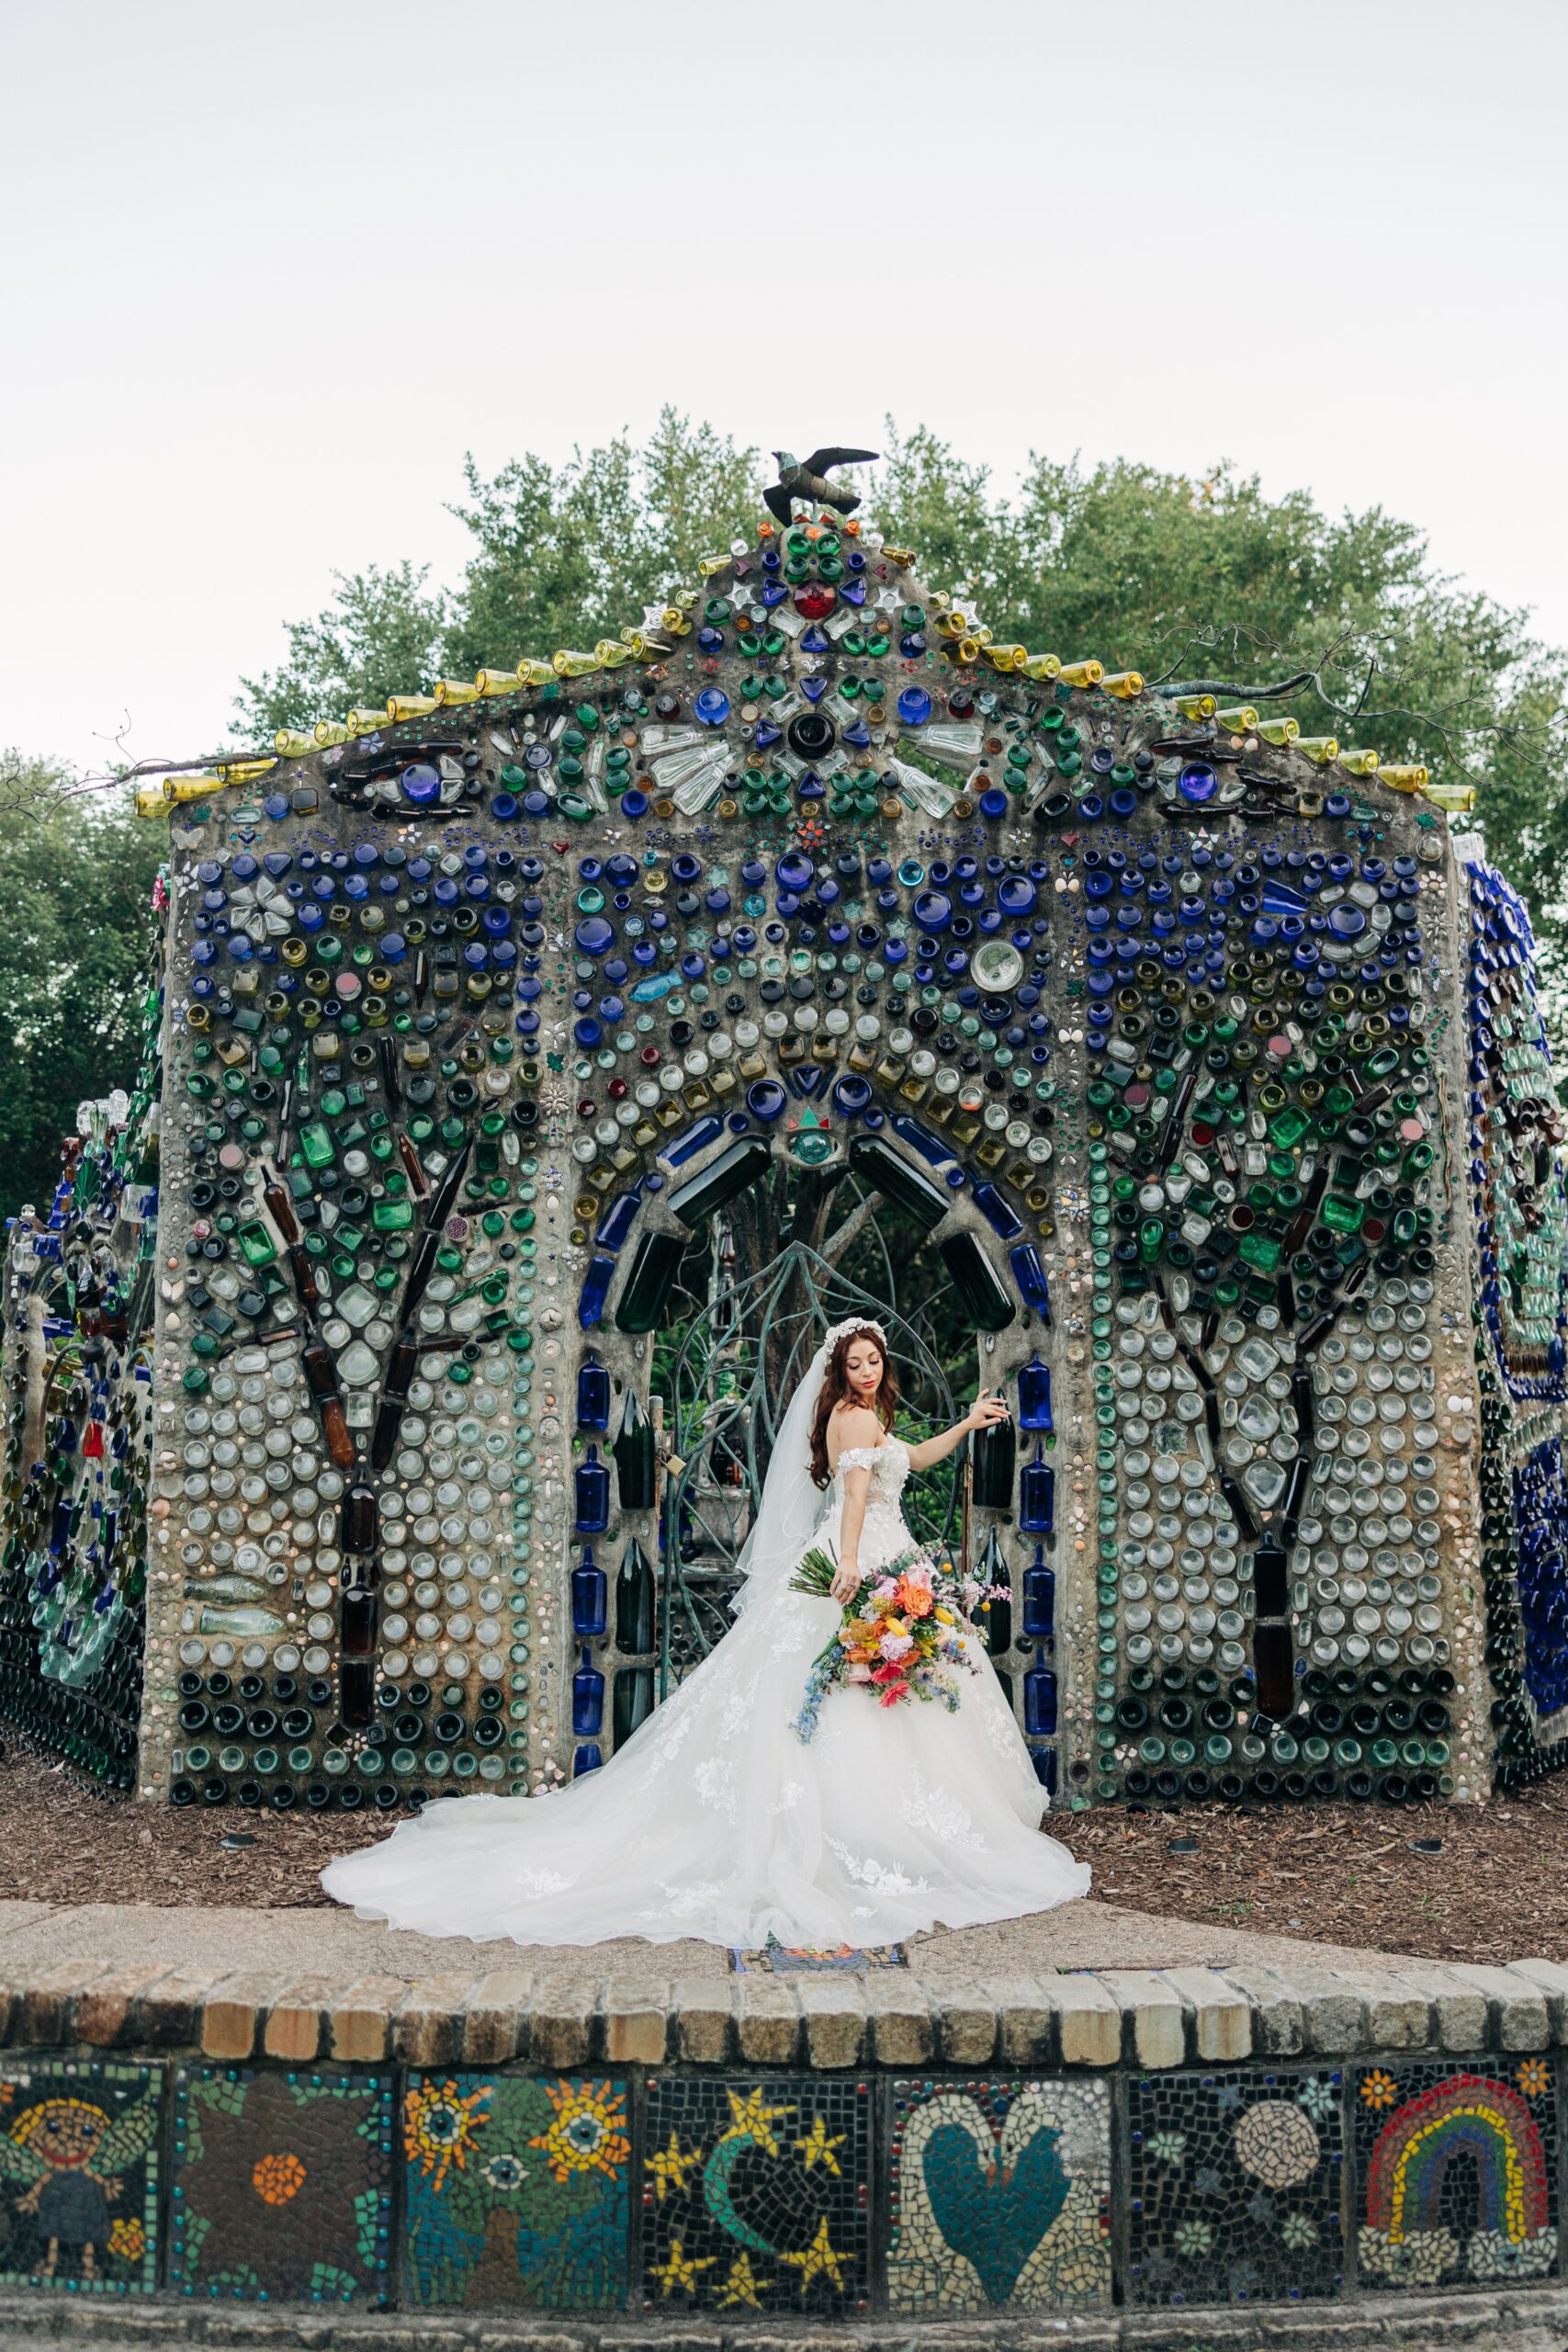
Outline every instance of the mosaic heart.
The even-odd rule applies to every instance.
[[[1042,2123],[1017,2152],[998,2141],[973,2100],[954,2098],[943,2102],[951,2120],[933,2129],[923,2149],[924,2181],[932,2213],[949,2245],[973,2266],[988,2301],[997,2306],[1009,2301],[1025,2264],[1063,2209],[1070,2186],[1058,2154],[1058,2131]]]

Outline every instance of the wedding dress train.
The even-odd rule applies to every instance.
[[[912,1543],[899,1502],[910,1464],[907,1447],[891,1436],[874,1449],[844,1453],[813,1532],[798,1462],[787,1456],[778,1481],[771,1474],[749,1560],[751,1571],[737,1625],[603,1770],[547,1796],[440,1801],[382,1841],[333,1862],[321,1875],[325,1891],[366,1917],[433,1935],[560,1946],[636,1936],[656,1943],[693,1937],[727,1946],[883,1944],[939,1924],[957,1928],[1041,1911],[1087,1892],[1090,1871],[1037,1829],[1045,1798],[983,1645],[969,1633],[958,1711],[910,1700],[886,1710],[860,1690],[830,1692],[809,1746],[792,1728],[813,1660],[840,1622],[837,1603],[787,1590],[787,1572],[812,1539],[836,1547],[846,1470],[864,1464],[872,1474],[859,1557],[866,1571],[886,1564]],[[798,1448],[804,1425],[794,1408],[779,1444]]]

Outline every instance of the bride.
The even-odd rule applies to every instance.
[[[1006,1419],[1006,1404],[983,1393],[962,1420],[927,1442],[909,1446],[890,1432],[897,1384],[881,1326],[860,1317],[830,1328],[790,1404],[773,1451],[754,1528],[741,1555],[737,1626],[601,1770],[547,1797],[473,1797],[434,1804],[380,1842],[333,1862],[321,1875],[327,1893],[365,1917],[424,1933],[559,1946],[639,1936],[656,1943],[694,1937],[728,1947],[886,1944],[941,1923],[951,1929],[1038,1912],[1087,1892],[1089,1871],[1038,1830],[1044,1797],[982,1643],[966,1632],[958,1711],[910,1700],[885,1709],[858,1690],[832,1690],[808,1746],[793,1728],[811,1666],[863,1577],[912,1545],[900,1506],[906,1478],[948,1456],[967,1432]],[[815,1542],[838,1557],[831,1600],[788,1590],[790,1573]]]

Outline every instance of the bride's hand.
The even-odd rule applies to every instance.
[[[829,1589],[831,1598],[840,1605],[846,1605],[858,1592],[862,1580],[861,1573],[857,1566],[849,1566],[840,1563]]]
[[[1010,1408],[1004,1397],[992,1396],[988,1390],[983,1389],[964,1418],[963,1426],[965,1430],[977,1430],[1006,1421],[1010,1417]]]

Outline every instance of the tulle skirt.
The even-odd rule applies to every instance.
[[[826,1698],[809,1745],[794,1729],[811,1662],[837,1628],[837,1604],[777,1589],[752,1601],[719,1645],[602,1770],[547,1795],[439,1801],[383,1841],[332,1863],[321,1875],[326,1892],[364,1917],[430,1935],[560,1946],[639,1937],[655,1943],[698,1938],[724,1946],[884,1944],[940,1924],[955,1928],[1042,1911],[1088,1892],[1089,1871],[1038,1829],[1045,1797],[984,1646],[969,1634],[958,1711],[910,1700],[886,1709],[863,1690],[836,1690]],[[836,1535],[836,1509],[818,1538]]]

